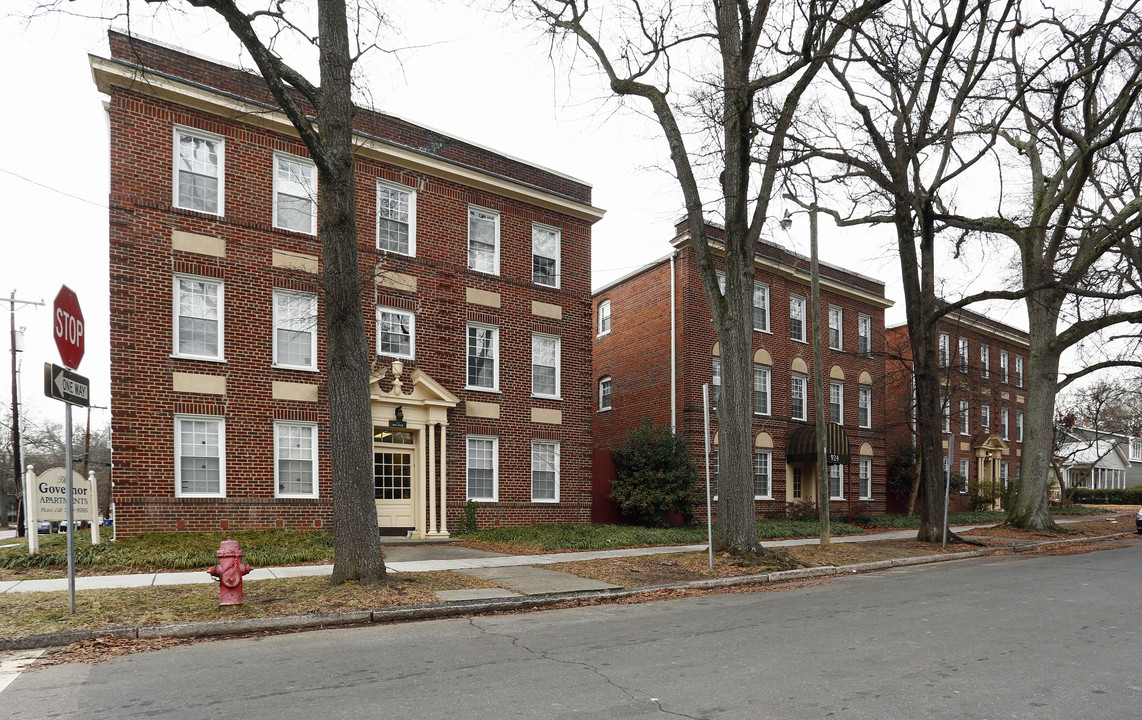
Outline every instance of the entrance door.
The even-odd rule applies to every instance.
[[[413,492],[413,481],[415,469],[414,456],[411,450],[374,446],[374,466],[375,498],[379,527],[386,528],[415,529],[415,522]]]

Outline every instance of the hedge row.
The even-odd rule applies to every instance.
[[[1102,504],[1118,504],[1123,505],[1142,504],[1142,486],[1122,489],[1094,489],[1078,488],[1073,490],[1073,501],[1079,503]]]

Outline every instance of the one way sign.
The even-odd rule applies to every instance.
[[[45,396],[72,404],[86,407],[90,405],[89,380],[63,367],[49,363],[44,364]]]

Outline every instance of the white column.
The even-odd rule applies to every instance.
[[[446,477],[447,473],[446,454],[446,424],[440,424],[440,431],[440,528],[439,535],[449,536],[446,525]]]
[[[435,475],[435,444],[436,426],[430,423],[425,427],[428,438],[428,466],[427,481],[429,493],[428,506],[429,516],[428,535],[438,535],[437,522],[436,488]]]
[[[100,523],[98,509],[98,483],[94,471],[89,471],[89,477],[88,477],[90,492],[94,501],[91,511],[92,518],[91,525],[91,539],[92,545],[100,545]]]
[[[414,508],[417,529],[423,538],[426,533],[426,480],[427,470],[424,453],[423,436],[428,430],[426,425],[418,445],[416,454],[419,467],[416,475],[419,488]]]
[[[36,511],[39,494],[35,491],[35,482],[36,476],[32,465],[28,465],[24,478],[25,528],[27,533],[29,554],[38,554],[38,521]]]

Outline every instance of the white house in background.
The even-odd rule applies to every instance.
[[[1131,464],[1128,454],[1129,444],[1121,442],[1122,438],[1104,434],[1096,437],[1085,438],[1081,435],[1069,435],[1068,440],[1061,445],[1057,457],[1065,484],[1067,488],[1116,489],[1126,488]]]

